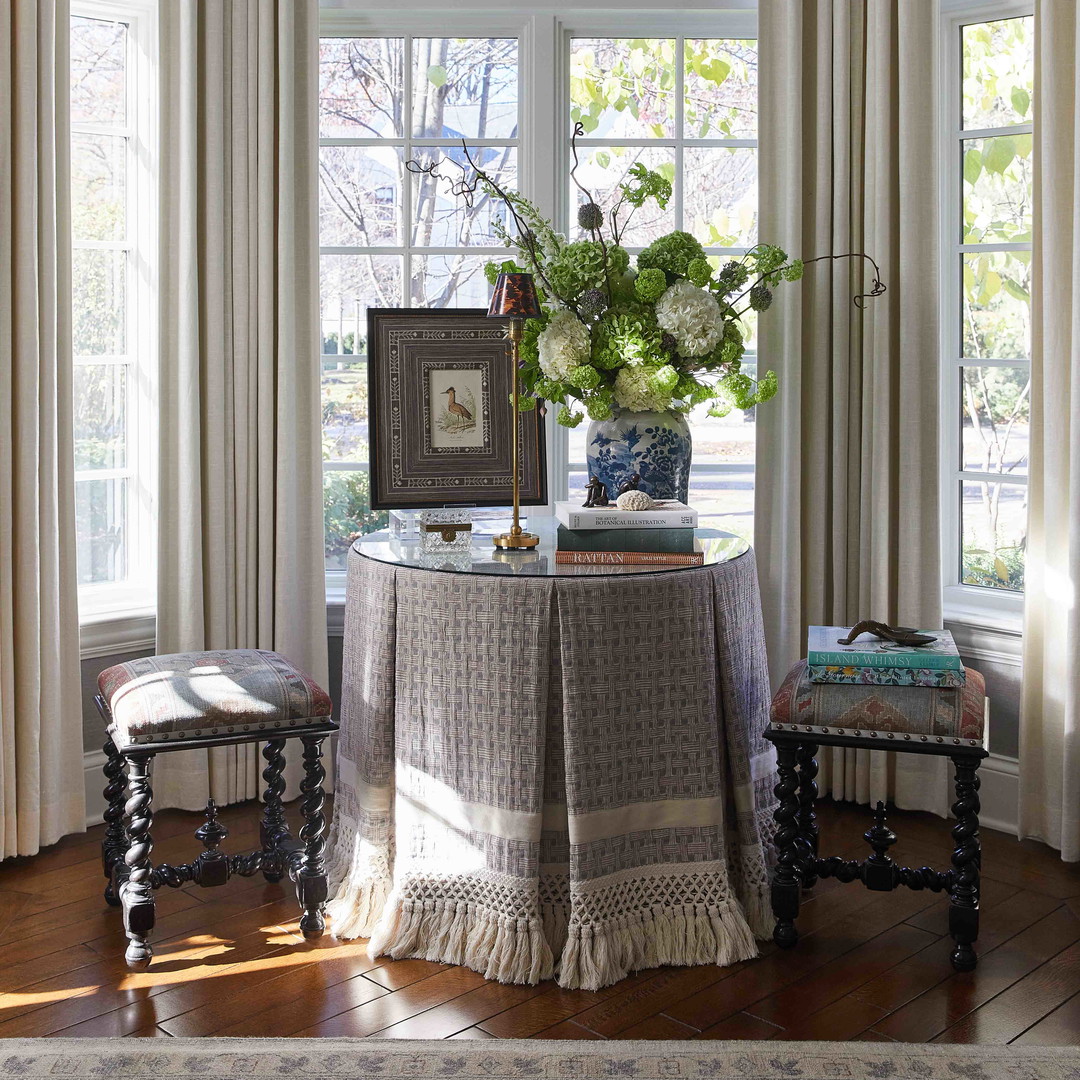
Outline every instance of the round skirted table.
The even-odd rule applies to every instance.
[[[542,543],[531,553],[496,553],[489,537],[474,535],[470,551],[425,555],[417,544],[377,534],[359,540],[349,552],[341,716],[331,848],[331,928],[341,937],[369,937],[371,955],[412,956],[468,966],[499,982],[532,983],[554,976],[565,987],[599,989],[640,968],[669,964],[727,964],[756,955],[756,939],[772,935],[765,853],[771,831],[773,753],[765,740],[770,696],[754,555],[741,538],[699,529],[694,543],[705,559],[697,568],[556,565],[553,525],[532,521]]]

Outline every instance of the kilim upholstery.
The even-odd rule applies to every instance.
[[[810,682],[805,660],[791,670],[774,697],[766,737],[775,746],[778,781],[774,789],[778,804],[774,812],[777,859],[771,882],[771,901],[775,924],[772,938],[782,949],[794,947],[799,937],[796,925],[802,891],[812,887],[821,876],[845,882],[858,880],[873,891],[890,891],[900,886],[949,893],[949,931],[954,943],[951,959],[956,970],[971,971],[978,961],[973,947],[978,935],[981,850],[979,839],[979,765],[985,756],[985,685],[979,672],[966,668],[964,686],[955,688]],[[898,837],[888,826],[885,803],[877,802],[872,826],[863,834],[873,853],[863,860],[819,855],[815,814],[817,755],[822,745],[950,757],[954,768],[956,800],[952,806],[952,869],[900,866],[887,853]]]
[[[306,938],[321,936],[328,889],[324,854],[322,743],[339,728],[331,716],[331,698],[313,679],[276,652],[264,650],[215,650],[150,656],[114,666],[101,673],[96,704],[107,727],[104,796],[107,804],[102,852],[106,902],[123,908],[128,966],[139,968],[149,965],[153,952],[149,939],[155,920],[155,891],[163,886],[178,887],[191,882],[203,887],[222,885],[235,875],[250,876],[261,872],[269,883],[290,876],[303,912],[299,925]],[[226,854],[219,845],[229,836],[212,799],[207,802],[205,823],[194,834],[204,848],[192,861],[175,865],[152,863],[153,793],[151,779],[155,755],[190,748],[213,748],[248,742],[263,742],[265,790],[259,849],[241,854]],[[303,826],[295,839],[290,832],[283,803],[286,740],[297,736],[303,744],[304,779],[301,783]]]
[[[275,651],[243,649],[179,653],[144,657],[110,667],[99,675],[99,691],[110,708],[117,747],[161,743],[229,733],[254,733],[324,722],[333,709],[329,696],[314,680]]]
[[[966,669],[966,682],[962,688],[952,688],[816,683],[810,681],[806,661],[800,661],[791,670],[774,697],[771,709],[772,729],[779,731],[798,731],[842,738],[870,738],[885,741],[916,742],[947,746],[983,747],[985,722],[985,688],[982,674],[972,669]]]

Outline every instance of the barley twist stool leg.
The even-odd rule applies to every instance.
[[[955,769],[955,789],[957,798],[951,809],[957,821],[951,830],[955,845],[952,857],[953,869],[950,891],[949,932],[956,945],[951,957],[953,967],[961,972],[975,969],[977,958],[973,945],[978,936],[981,856],[978,815],[980,809],[978,768],[979,759],[962,756],[952,757]]]
[[[814,806],[818,793],[816,778],[818,767],[816,756],[818,752],[818,746],[811,743],[799,744],[797,752],[797,761],[799,769],[799,825],[800,835],[808,850],[809,855],[816,859],[819,849],[819,832],[814,811]],[[802,878],[802,887],[807,890],[817,883],[817,875],[806,871]]]
[[[799,935],[794,923],[798,915],[800,899],[800,865],[801,855],[799,815],[800,811],[798,774],[796,770],[797,748],[790,743],[779,743],[776,748],[778,782],[774,788],[778,804],[773,816],[777,826],[775,841],[778,851],[778,861],[774,871],[771,892],[772,909],[776,920],[773,936],[774,943],[783,948],[791,948],[797,943]]]
[[[103,792],[107,805],[104,815],[106,830],[101,849],[104,875],[108,882],[104,891],[104,898],[110,906],[120,906],[117,869],[123,862],[128,843],[124,828],[124,806],[127,784],[124,762],[111,737],[107,737],[103,749],[106,755],[103,771],[106,778],[106,785]]]
[[[152,868],[150,857],[153,846],[151,831],[153,819],[150,776],[153,754],[127,757],[129,776],[129,797],[125,805],[125,813],[129,846],[126,853],[127,879],[121,884],[120,891],[125,928],[129,942],[125,955],[129,968],[146,968],[150,963],[152,951],[148,938],[155,921],[154,893],[151,880]]]
[[[300,786],[303,799],[302,810],[305,821],[299,835],[304,845],[304,850],[294,875],[299,903],[305,911],[300,922],[301,930],[306,938],[312,939],[320,937],[325,927],[323,912],[328,894],[326,871],[323,860],[325,819],[323,812],[325,771],[321,763],[323,736],[303,737],[305,777]]]
[[[263,876],[269,882],[279,882],[284,875],[285,868],[281,845],[289,836],[282,799],[286,786],[282,775],[286,762],[283,751],[286,743],[285,739],[272,739],[265,744],[262,753],[267,763],[262,775],[266,785],[264,796],[264,808],[260,831],[261,846],[263,853]]]

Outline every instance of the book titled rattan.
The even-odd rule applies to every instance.
[[[704,564],[704,553],[699,551],[679,553],[669,552],[650,552],[586,551],[558,550],[555,554],[555,564],[588,565],[647,565],[695,566]]]

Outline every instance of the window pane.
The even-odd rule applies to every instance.
[[[122,355],[126,353],[126,273],[127,253],[123,251],[75,249],[73,253],[73,346],[75,356]]]
[[[752,148],[722,148],[688,147],[684,151],[684,228],[707,246],[728,247],[752,247],[757,241],[757,150]]]
[[[963,357],[973,359],[1009,359],[1030,357],[1030,287],[1031,251],[971,253],[962,256],[964,303],[961,314]]]
[[[325,146],[320,148],[320,243],[326,246],[370,246],[401,243],[401,201],[403,166],[401,149],[392,147]]]
[[[370,510],[370,486],[369,475],[366,469],[354,471],[327,471],[324,475],[324,538],[327,570],[345,569],[349,547],[358,536],[386,527],[388,520],[387,512]]]
[[[675,41],[671,39],[602,39],[580,38],[571,41],[570,75],[571,123],[582,122],[586,135],[612,139],[627,138],[672,137],[675,133]]]
[[[322,350],[324,354],[366,356],[367,311],[369,307],[402,307],[402,259],[398,256],[342,255],[323,253],[320,258],[320,283]]]
[[[74,415],[75,469],[80,470],[103,469],[120,469],[126,467],[126,413],[127,367],[123,364],[79,364],[74,367]]]
[[[366,358],[346,357],[322,357],[322,387],[323,458],[327,461],[346,461],[366,463],[368,459],[368,391]]]
[[[962,484],[962,530],[963,540],[961,578],[963,583],[996,589],[1022,591],[1024,582],[1024,563],[1026,539],[1027,489],[1023,486],[992,482],[986,483],[968,481]]]
[[[685,39],[684,44],[684,134],[686,138],[757,138],[757,42],[753,40],[725,40]]]
[[[404,97],[404,43],[402,38],[322,38],[320,44],[320,137],[328,138],[400,137],[403,133],[402,113]]]
[[[1002,472],[1022,476],[1027,475],[1028,459],[1030,387],[1030,371],[1026,366],[1010,367],[980,367],[962,367],[961,375],[962,469],[980,472]]]
[[[487,308],[489,300],[489,287],[483,271],[486,262],[503,258],[502,252],[476,256],[459,254],[451,255],[414,256],[412,262],[412,276],[411,297],[413,306],[434,308],[451,307],[466,307]]]
[[[126,236],[126,161],[127,141],[126,137],[75,133],[71,139],[72,221],[73,239],[78,240],[124,240]]]
[[[741,536],[752,544],[753,540],[754,472],[751,468],[745,471],[716,474],[706,474],[696,470],[692,471],[690,483],[689,502],[701,515],[703,527],[719,529]]]
[[[1032,134],[1020,134],[962,141],[963,165],[963,206],[962,243],[1031,242],[1032,168]]]
[[[413,40],[413,101],[412,128],[415,136],[437,138],[512,138],[517,136],[518,84],[517,70],[518,44],[516,39],[462,38],[418,38]]]
[[[590,148],[580,153],[580,163],[575,178],[595,199],[608,216],[619,198],[619,185],[628,181],[630,168],[638,161],[672,181],[675,174],[674,150],[666,147],[616,147]],[[639,209],[625,208],[619,218],[622,245],[645,246],[658,237],[676,228],[674,200],[669,201],[667,210],[661,209],[652,199]],[[586,197],[571,180],[569,186],[571,205],[576,207],[586,201]],[[585,238],[588,234],[578,226],[575,211],[571,226],[575,238]]]
[[[123,23],[78,17],[70,19],[71,83],[71,122],[126,125],[126,68],[127,28]]]
[[[123,478],[77,481],[75,491],[77,566],[78,584],[95,584],[121,581],[127,576],[125,532],[126,528],[127,480]]]
[[[412,174],[414,218],[412,243],[418,247],[492,246],[501,243],[493,230],[493,221],[504,222],[507,215],[503,202],[477,189],[470,205],[466,199],[452,191],[450,181],[461,179],[464,156],[460,149],[419,150],[413,155],[422,168],[436,160],[439,178],[424,173]],[[510,147],[484,147],[472,149],[473,158],[499,185],[508,190],[516,189],[517,150]]]
[[[1031,16],[969,25],[962,28],[963,83],[962,126],[966,129],[976,129],[1032,123],[1033,73],[1033,50],[1034,40],[1033,19]]]

